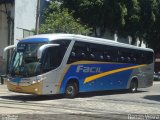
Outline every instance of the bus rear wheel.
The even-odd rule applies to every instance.
[[[137,92],[138,84],[136,80],[132,80],[130,84],[129,92],[130,91],[132,93],[136,93]]]
[[[73,82],[69,83],[68,83],[65,90],[65,96],[68,98],[73,98],[77,96],[78,92],[78,88],[77,83]]]

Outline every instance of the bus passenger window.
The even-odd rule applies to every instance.
[[[122,55],[120,58],[120,62],[124,63],[122,62],[124,62],[124,57]]]
[[[65,53],[66,52],[62,50],[60,46],[56,47],[51,47],[46,50],[45,53],[42,67],[43,69],[43,73],[47,72],[56,68],[59,66],[60,66],[61,63]]]
[[[154,58],[153,57],[153,52],[147,52],[146,54],[147,60],[147,64],[151,64],[152,63]]]
[[[87,58],[87,53],[86,55],[87,51],[87,46],[85,42],[75,42],[74,46],[73,47],[70,55],[67,63],[69,64],[77,61],[86,60]]]
[[[128,64],[129,63],[130,63],[131,60],[130,57],[125,58],[128,60],[126,60]]]
[[[133,58],[131,59],[132,63],[136,63],[136,58]]]
[[[106,55],[105,57],[105,61],[110,62],[111,60],[111,59],[110,55]]]
[[[110,53],[111,55],[110,50],[105,49],[104,52],[104,59],[106,62],[110,62],[111,60],[111,58]]]
[[[76,55],[75,51],[74,53],[73,51],[71,54],[72,57],[75,57]]]
[[[92,60],[96,59],[95,58],[95,55],[94,54],[90,54],[91,61]]]
[[[104,59],[103,55],[100,55],[100,59],[103,60],[104,60]]]
[[[81,55],[81,57],[85,59],[86,56],[84,52],[82,52]]]
[[[73,51],[72,51],[70,56],[69,59],[70,62],[75,62],[76,60],[76,58],[77,54]]]

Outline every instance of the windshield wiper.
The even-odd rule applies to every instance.
[[[15,66],[13,62],[13,68],[11,69],[11,74],[15,75],[15,71],[14,71],[17,67],[21,67],[19,65],[20,64],[20,60],[23,54],[21,54],[19,55],[19,59],[16,61]],[[20,72],[20,69],[19,72]],[[16,66],[18,66],[16,67]]]

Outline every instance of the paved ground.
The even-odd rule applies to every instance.
[[[82,120],[80,119],[86,120],[103,119],[101,120],[114,119],[122,119],[122,120],[130,118],[131,119],[144,119],[149,120],[149,118],[160,120],[160,82],[154,82],[154,84],[151,88],[140,89],[138,93],[131,94],[124,91],[106,91],[102,92],[86,93],[80,94],[77,98],[73,99],[67,99],[62,96],[36,96],[16,93],[10,92],[7,89],[5,85],[0,85],[0,119],[6,120],[6,119],[10,118],[15,120],[20,119],[35,119],[44,120],[48,119],[50,120],[55,119]]]

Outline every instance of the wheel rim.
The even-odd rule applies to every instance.
[[[74,94],[74,87],[72,86],[68,86],[66,90],[66,92],[69,96],[70,95]]]
[[[132,92],[135,92],[137,88],[136,85],[136,83],[134,82],[132,82],[131,87]]]

